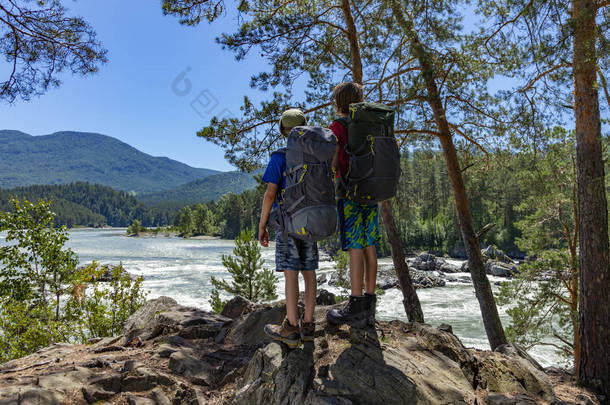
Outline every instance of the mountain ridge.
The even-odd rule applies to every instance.
[[[248,189],[254,188],[258,184],[255,176],[263,173],[259,170],[252,173],[245,173],[237,171],[224,172],[208,176],[204,178],[189,182],[172,189],[151,193],[143,194],[138,197],[142,202],[150,206],[181,206],[216,200],[228,192],[233,192],[238,194]]]
[[[165,157],[158,157],[147,154],[116,138],[99,133],[72,131],[58,131],[51,134],[34,136],[18,130],[0,130],[0,188],[20,187],[38,184],[65,184],[77,181],[84,181],[108,186],[116,189],[139,194],[169,190],[186,183],[224,172],[202,168],[195,168],[181,162]]]

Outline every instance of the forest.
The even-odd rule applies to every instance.
[[[68,227],[82,226],[95,227],[108,226],[125,227],[131,224],[134,220],[138,220],[145,226],[163,226],[171,223],[175,214],[175,210],[164,208],[152,208],[142,203],[129,193],[115,190],[110,187],[82,182],[57,185],[38,185],[8,189],[0,189],[0,211],[8,211],[12,209],[10,197],[35,202],[40,200],[51,201],[51,208],[56,215],[54,222],[56,226],[64,225]]]

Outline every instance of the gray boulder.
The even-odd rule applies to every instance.
[[[226,325],[231,323],[232,319],[221,315],[195,308],[181,306],[174,300],[168,297],[160,297],[147,302],[126,321],[123,328],[123,334],[122,345],[138,337],[145,341],[164,335],[180,333],[191,339],[213,337]]]
[[[507,264],[500,262],[488,260],[485,266],[486,273],[494,276],[501,277],[511,277],[519,272],[517,268],[514,264]]]
[[[235,296],[226,303],[222,311],[221,310],[221,315],[232,319],[236,319],[240,316],[252,311],[254,307],[254,304],[246,298],[239,296]]]
[[[454,264],[445,262],[441,264],[441,265],[437,270],[444,273],[456,273],[461,271],[461,268]]]
[[[334,294],[324,289],[320,289],[317,291],[316,304],[317,305],[326,306],[330,305],[334,305],[336,303],[335,296]]]
[[[421,288],[429,288],[445,286],[445,280],[440,275],[433,271],[422,271],[410,268],[410,275],[416,289]],[[377,280],[377,287],[386,290],[392,288],[399,288],[399,282],[395,270],[393,266],[388,266],[386,267],[382,267],[378,269]]]
[[[511,258],[506,255],[503,251],[492,245],[491,245],[486,248],[481,250],[481,254],[483,255],[485,259],[490,259],[499,262],[507,264],[512,264],[513,262]]]
[[[429,253],[422,253],[416,257],[410,264],[413,267],[417,270],[428,271],[436,270],[437,266],[437,257]]]

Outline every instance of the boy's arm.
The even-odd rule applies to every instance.
[[[267,229],[267,224],[268,220],[273,204],[275,200],[278,189],[278,185],[273,183],[268,183],[267,188],[264,195],[262,204],[261,215],[259,225],[258,237],[259,241],[262,246],[267,247],[269,243],[269,235]]]

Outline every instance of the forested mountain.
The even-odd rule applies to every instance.
[[[94,133],[64,131],[42,136],[32,136],[19,131],[7,130],[0,130],[0,187],[9,188],[39,184],[65,184],[81,181],[105,185],[117,189],[140,194],[170,189],[182,184],[221,172],[209,169],[194,168],[180,162],[164,157],[154,157],[138,150],[112,137]]]
[[[109,187],[81,182],[62,185],[39,185],[15,188],[8,190],[0,190],[0,211],[5,211],[10,209],[9,197],[36,202],[41,199],[53,201],[51,207],[56,215],[55,221],[57,225],[64,225],[71,227],[76,225],[98,227],[103,225],[122,227],[127,226],[137,219],[145,226],[160,226],[170,224],[177,212],[171,210],[151,208],[138,201],[135,197],[123,191],[116,191]]]
[[[181,208],[186,205],[204,202],[214,201],[218,199],[229,192],[238,194],[246,190],[254,188],[257,184],[253,173],[246,173],[235,171],[216,174],[184,184],[176,188],[169,190],[137,196],[141,201],[147,204],[157,206],[169,206]]]

